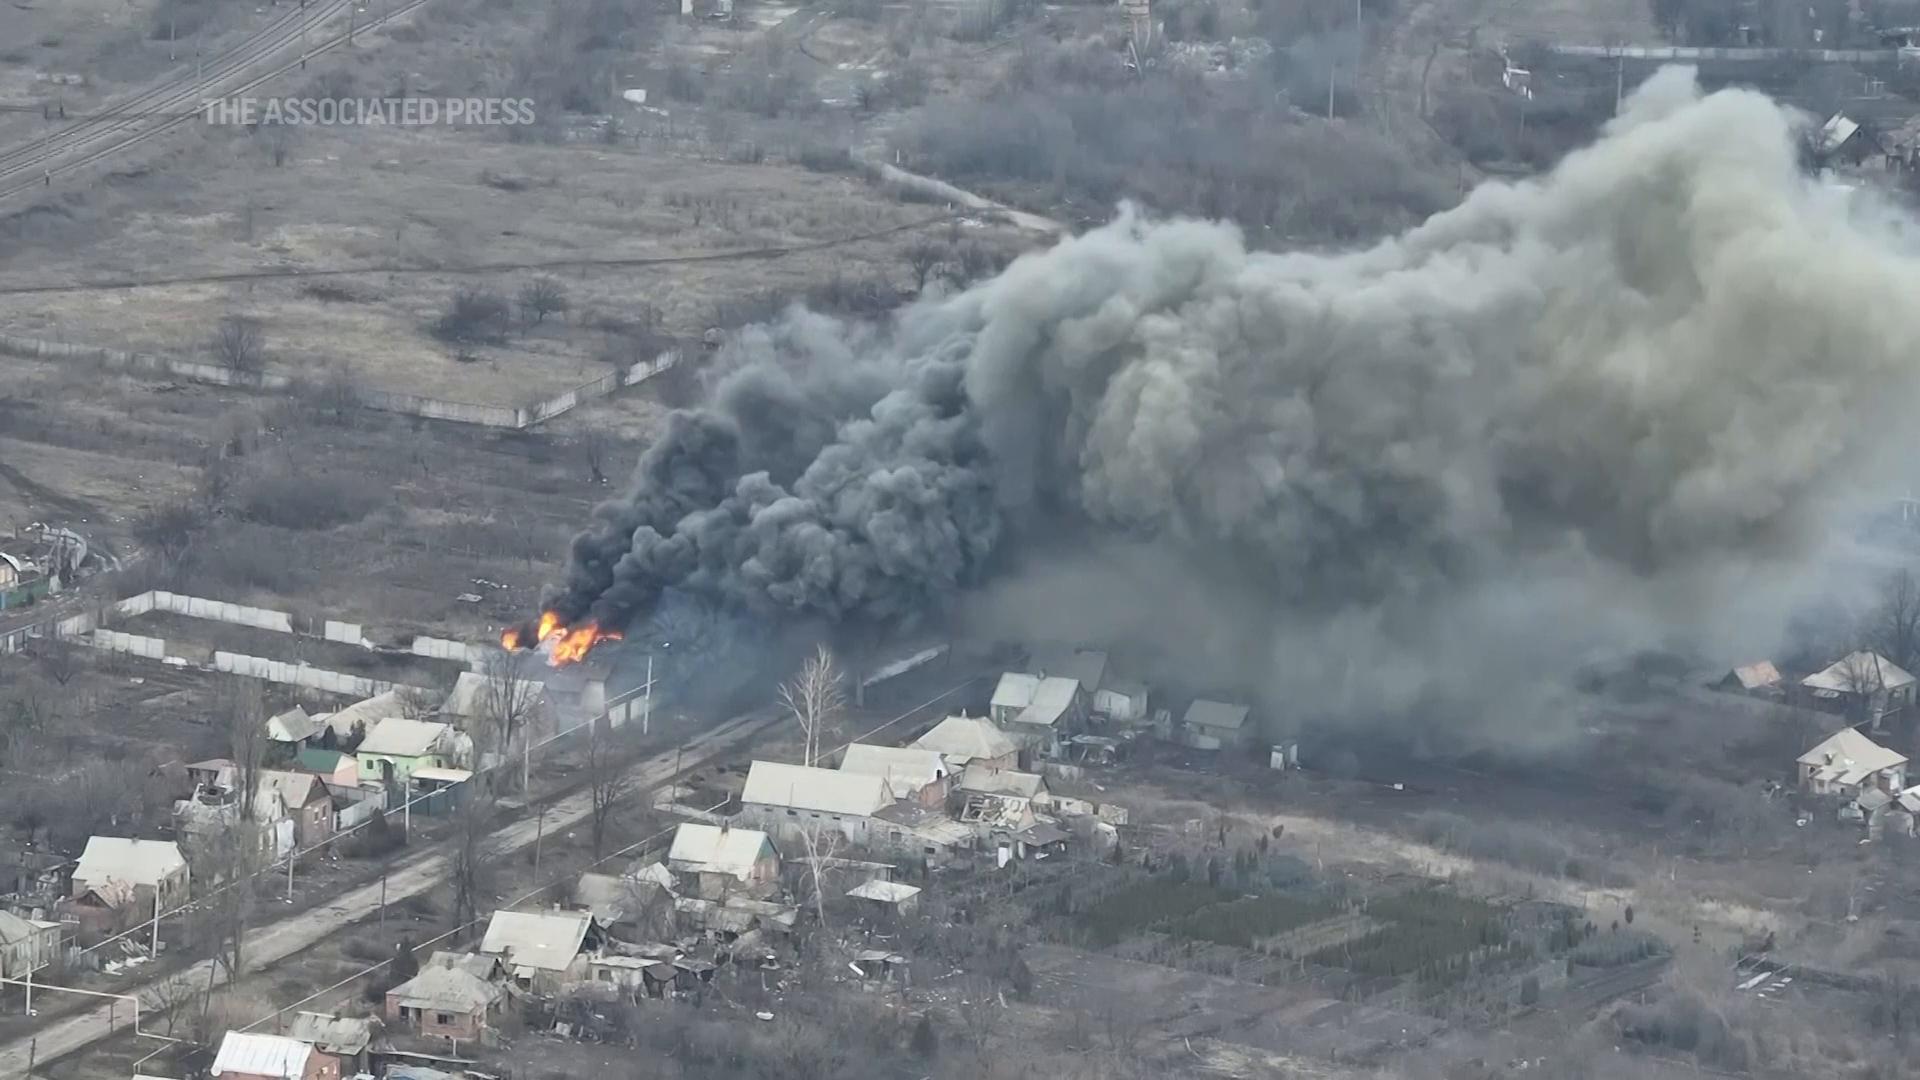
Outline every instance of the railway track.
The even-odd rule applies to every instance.
[[[73,172],[200,118],[205,100],[244,94],[300,66],[304,61],[345,45],[352,35],[417,9],[428,0],[393,0],[378,20],[370,20],[365,27],[345,25],[329,30],[325,25],[356,9],[356,0],[314,0],[305,6],[292,8],[244,41],[196,67],[195,72],[172,79],[46,135],[0,152],[0,200],[48,185],[53,176]],[[227,84],[317,31],[323,35],[292,60],[235,86]]]

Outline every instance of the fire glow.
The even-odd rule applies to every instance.
[[[580,662],[602,640],[621,640],[622,634],[618,631],[602,627],[592,619],[572,627],[564,625],[553,611],[543,612],[536,624],[529,627],[511,627],[501,635],[501,644],[508,650],[542,647],[548,652],[548,664],[557,667]]]

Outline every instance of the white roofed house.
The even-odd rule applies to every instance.
[[[500,958],[516,985],[542,993],[554,993],[567,983],[585,979],[588,954],[600,947],[601,933],[591,912],[559,910],[528,912],[502,910],[493,914],[478,953]]]
[[[835,830],[853,844],[868,845],[881,838],[874,815],[898,802],[885,777],[853,772],[754,760],[741,796],[742,808],[737,818],[743,824],[763,829],[783,842],[803,842],[803,838]]]
[[[220,1080],[339,1080],[341,1073],[340,1061],[330,1055],[318,1053],[311,1044],[284,1036],[233,1031],[228,1031],[209,1070],[209,1075]]]
[[[998,769],[1015,769],[1018,764],[1018,745],[989,719],[959,715],[947,717],[911,745],[918,748],[937,751],[941,754],[951,773],[956,773],[972,764]]]
[[[174,909],[187,900],[191,883],[189,865],[174,842],[95,836],[90,839],[72,875],[70,898],[59,906],[60,915],[78,922],[84,935],[110,935],[151,917],[157,900],[162,911]]]
[[[1801,755],[1797,761],[1800,787],[1809,794],[1839,796],[1855,800],[1867,789],[1877,789],[1891,794],[1906,791],[1907,757],[1880,745],[1853,728],[1844,728]]]
[[[1255,733],[1253,727],[1248,723],[1250,711],[1249,706],[1198,698],[1190,705],[1181,722],[1182,742],[1195,749],[1216,750],[1231,746],[1244,745]]]
[[[1714,684],[1716,688],[1732,692],[1764,697],[1780,697],[1784,692],[1785,686],[1782,675],[1772,662],[1765,660],[1733,668]]]
[[[950,771],[942,754],[937,751],[918,747],[893,747],[856,743],[847,747],[839,771],[885,777],[895,796],[932,808],[944,805],[949,787]]]
[[[732,893],[751,891],[778,881],[782,864],[779,855],[766,832],[723,824],[717,826],[695,823],[682,823],[677,827],[667,860],[667,867],[672,873],[693,879],[695,894],[705,899],[719,900]]]
[[[1041,679],[1034,675],[1016,672],[1006,672],[1001,676],[990,702],[989,718],[1004,729],[1016,716],[1031,704]]]
[[[1148,719],[1150,690],[1145,684],[1118,680],[1108,680],[1093,694],[1093,711],[1116,724],[1133,725],[1145,723]]]
[[[1005,723],[1006,730],[1014,739],[1042,756],[1057,757],[1061,755],[1067,738],[1083,727],[1086,714],[1086,696],[1077,680],[1064,677],[1045,677],[1035,681],[1027,704],[1012,715]],[[1014,676],[1003,676],[1002,687]],[[996,691],[995,702],[1002,696]]]
[[[1869,721],[1877,730],[1886,718],[1911,707],[1915,700],[1915,677],[1878,654],[1864,650],[1855,652],[1801,680],[1801,686],[1816,704],[1859,721]]]

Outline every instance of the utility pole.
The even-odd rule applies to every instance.
[[[294,877],[295,851],[290,851],[287,858],[286,902],[291,904],[293,900],[293,887]]]
[[[388,862],[383,862],[381,870],[381,889],[379,913],[379,927],[384,930],[385,919],[387,908],[387,892]]]
[[[534,850],[533,867],[533,876],[538,880],[544,829],[544,815],[545,807],[543,803],[539,808],[536,827],[536,842]]]
[[[643,724],[642,733],[644,737],[650,733],[651,704],[653,693],[654,671],[654,656],[651,647],[648,652],[647,678],[643,711]]]
[[[403,785],[403,840],[410,843],[410,824],[412,795],[410,775]]]
[[[154,902],[150,944],[150,959],[157,958],[159,939],[159,931],[161,907],[161,899],[160,890],[157,883],[154,892]]]
[[[1624,52],[1617,58],[1616,69],[1616,85],[1615,116],[1619,113],[1622,105],[1624,84]]]

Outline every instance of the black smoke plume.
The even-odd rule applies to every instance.
[[[1017,261],[993,281],[909,308],[883,329],[798,312],[732,345],[709,405],[674,417],[625,496],[602,506],[574,544],[566,583],[548,598],[563,617],[623,626],[670,586],[763,612],[889,621],[940,610],[1001,565],[1021,587],[975,591],[975,611],[1022,629],[1146,640],[1191,678],[1233,682],[1300,713],[1480,718],[1510,734],[1535,683],[1558,680],[1588,648],[1638,636],[1778,625],[1778,612],[1759,604],[1819,547],[1835,499],[1870,487],[1913,402],[1920,266],[1849,198],[1801,174],[1792,115],[1752,92],[1696,93],[1689,75],[1669,70],[1651,81],[1598,141],[1537,181],[1487,184],[1422,226],[1357,252],[1252,253],[1231,226],[1134,216]],[[1057,542],[1050,520],[1095,538],[1078,547]]]

